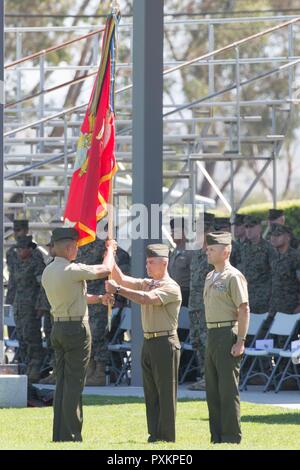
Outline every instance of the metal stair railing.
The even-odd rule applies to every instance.
[[[229,45],[223,47],[207,53],[196,58],[184,62],[184,63],[166,70],[162,73],[165,76],[183,68],[191,65],[201,60],[208,59],[214,56],[223,52],[226,52],[232,49],[240,47],[248,42],[284,28],[288,26],[292,25],[300,21],[300,17],[298,17],[260,32],[229,44]],[[73,107],[56,114],[35,122],[6,133],[5,132],[4,137],[8,136],[29,128],[40,123],[43,123],[55,117],[62,116],[83,108],[87,106],[87,101],[86,103]],[[128,90],[132,88],[132,84],[118,89],[115,94],[121,93]],[[178,111],[181,110],[179,106]]]
[[[194,59],[182,63],[164,71],[164,75],[174,72],[190,65],[211,60],[211,62],[215,62],[214,56],[230,49],[235,48],[237,56],[235,61],[238,69],[240,62],[238,55],[238,48],[249,41],[278,30],[282,28],[289,27],[289,42],[292,31],[292,25],[300,21],[300,18],[293,18],[291,20],[276,26],[234,42],[224,47],[210,52]],[[288,56],[289,62],[272,70],[254,77],[244,82],[239,81],[238,73],[236,82],[232,87],[211,94],[194,102],[178,106],[173,106],[174,109],[164,114],[164,118],[185,109],[187,109],[204,104],[212,107],[216,105],[216,102],[210,100],[228,91],[235,89],[239,89],[245,85],[279,72],[284,69],[291,70],[300,60],[295,58],[290,47]],[[3,134],[7,137],[27,129],[38,126],[42,123],[50,123],[57,118],[64,117],[64,121],[60,124],[65,126],[66,113],[67,114],[82,110],[88,103],[84,103],[36,121],[12,130]],[[240,136],[240,131],[238,130],[236,138],[231,139],[231,144],[236,143],[237,149],[237,153],[235,156],[233,151],[231,157],[229,154],[225,155],[220,155],[216,157],[220,161],[226,160],[232,162],[240,158],[238,155],[241,143],[246,139]],[[209,154],[200,156],[193,150],[184,158],[188,162],[190,174],[194,171],[195,167],[191,162],[197,165],[200,161],[210,158]],[[261,105],[265,106],[271,104],[273,111],[275,105],[286,103],[292,104],[292,99],[291,74],[289,71],[289,100],[261,100]],[[278,134],[274,131],[269,137],[265,137],[265,143],[270,142],[273,147],[272,153],[275,149],[278,154],[280,147],[277,142],[283,143],[283,136]],[[240,112],[240,107],[251,104],[236,99],[236,114],[233,118],[233,122],[239,127],[242,120]],[[23,173],[30,171],[30,169],[34,170],[48,163],[52,163],[52,159],[37,163],[24,169]],[[22,170],[6,175],[9,179],[22,174]],[[200,140],[208,142],[214,138],[203,134]],[[121,93],[130,89],[133,85],[129,85],[118,90],[117,92]],[[53,160],[55,162],[62,158],[66,158],[65,152]],[[181,177],[186,177],[184,166],[180,171]],[[189,138],[193,138],[195,143],[199,136],[190,134]],[[12,144],[18,140],[9,138],[7,142]],[[76,136],[67,139],[71,142],[75,142]],[[131,127],[125,128],[121,132],[129,132]],[[167,172],[166,177],[174,177],[171,172]],[[224,102],[221,105],[232,106],[232,101],[228,104]],[[249,136],[249,140],[255,140],[256,136]],[[74,152],[69,151],[68,156],[73,155]],[[269,157],[259,156],[262,160]],[[291,56],[296,60],[291,63]],[[131,143],[125,138],[123,142]],[[213,122],[214,118],[212,117],[209,122]],[[175,138],[174,144],[178,144]],[[202,122],[206,122],[204,117]],[[193,194],[191,194],[191,199],[193,198]],[[179,118],[178,121],[183,122]],[[213,63],[208,66],[213,66]],[[258,116],[259,120],[262,117]],[[56,144],[58,139],[56,137]],[[220,139],[224,141],[224,138]],[[64,141],[63,145],[66,145]]]

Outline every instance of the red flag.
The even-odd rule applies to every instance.
[[[102,49],[101,60],[84,120],[81,127],[81,132],[77,147],[77,155],[64,216],[65,225],[75,227],[79,233],[79,246],[92,242],[96,237],[96,225],[107,213],[107,205],[109,197],[111,181],[117,169],[114,151],[115,141],[114,92],[116,37],[116,30],[118,19],[115,15],[110,15],[107,20]]]

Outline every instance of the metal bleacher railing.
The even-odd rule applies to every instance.
[[[300,17],[245,18],[165,21],[165,29],[175,26],[207,28],[208,52],[187,62],[166,61],[164,75],[168,76],[188,67],[208,67],[207,93],[192,102],[180,104],[164,101],[164,180],[170,184],[164,188],[164,203],[173,204],[178,201],[191,202],[195,212],[195,203],[200,202],[213,207],[214,200],[202,197],[196,192],[197,175],[203,175],[209,182],[229,213],[234,213],[242,206],[266,170],[272,165],[273,177],[273,203],[276,204],[277,159],[285,137],[294,99],[295,76],[300,60],[300,55],[295,52],[295,35],[299,33]],[[60,216],[66,199],[79,130],[86,105],[84,97],[79,97],[82,103],[63,110],[46,99],[62,89],[80,82],[89,83],[89,79],[94,76],[99,58],[99,39],[103,28],[92,31],[89,25],[73,28],[6,28],[6,34],[15,34],[17,59],[6,66],[7,74],[15,73],[16,82],[16,100],[7,103],[5,113],[5,151],[4,155],[5,195],[20,194],[19,200],[5,200],[6,229],[11,228],[11,219],[21,213],[30,218],[32,231],[47,231],[53,227],[53,221]],[[114,190],[117,209],[123,210],[126,195],[125,210],[130,203],[132,178],[131,159],[131,115],[130,92],[132,84],[118,87],[116,154],[120,166]],[[22,59],[22,35],[27,34],[80,31],[86,29],[89,33]],[[68,65],[50,66],[46,61],[47,54],[93,37],[93,64],[81,66]],[[279,22],[280,23],[215,50],[215,28],[238,24]],[[264,36],[275,34],[280,30],[286,31],[286,54],[276,56],[270,47],[270,55],[264,55],[257,46],[258,57],[249,57],[241,52],[242,48]],[[253,87],[272,76],[287,74],[285,97],[275,100],[272,95],[260,97],[259,91],[254,99],[244,99],[241,91],[249,85]],[[235,165],[244,160],[262,162],[262,166],[239,200],[235,194]],[[205,167],[205,163],[214,161],[229,165],[230,177],[229,197],[220,189]],[[45,88],[46,74],[51,71],[60,72],[81,71],[89,74]],[[219,65],[234,67],[234,82],[219,90],[215,90],[215,79]],[[22,75],[33,72],[39,72],[39,90],[31,97],[22,95]],[[132,48],[132,24],[124,23],[120,28],[120,42],[128,47],[129,55]],[[242,68],[253,64],[261,64],[268,69],[242,80]],[[252,131],[252,125],[265,119],[270,123],[268,132],[260,135]],[[118,64],[121,76],[123,70],[131,69],[132,62]],[[38,117],[31,122],[23,123],[24,114]],[[212,128],[215,123],[219,123],[221,131]],[[38,67],[31,64],[35,59],[39,59]],[[226,54],[232,52],[235,56],[227,58]],[[178,125],[185,131],[178,133]],[[174,163],[180,167],[174,171]]]

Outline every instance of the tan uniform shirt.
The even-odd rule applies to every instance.
[[[168,270],[170,276],[178,283],[181,288],[189,289],[190,285],[190,268],[193,252],[192,250],[178,249],[176,248],[171,254],[170,256]]]
[[[182,300],[180,287],[178,285],[173,279],[169,278],[161,281],[159,287],[153,290],[159,297],[162,303],[161,305],[141,305],[143,331],[148,333],[177,330],[178,326],[178,318]],[[148,290],[145,284],[142,282],[141,290]]]
[[[98,279],[96,272],[94,267],[83,264],[75,263],[71,263],[63,257],[55,257],[54,261],[45,268],[42,277],[42,284],[46,292],[47,297],[51,306],[51,312],[54,317],[88,317],[88,311],[86,297],[87,289],[85,281]]]
[[[247,282],[243,274],[231,265],[227,264],[222,272],[218,274],[212,271],[207,275],[204,288],[204,298],[206,323],[217,322],[236,321],[238,317],[238,309],[241,304],[248,303],[248,299]]]

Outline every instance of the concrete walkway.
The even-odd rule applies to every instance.
[[[276,394],[273,392],[262,393],[262,386],[249,386],[247,391],[241,393],[241,401],[250,403],[271,405],[293,409],[300,409],[300,391],[283,391]],[[115,386],[96,387],[85,387],[84,391],[84,395],[106,396],[119,397],[142,397],[144,396],[142,387],[127,386]],[[187,385],[179,386],[178,398],[196,399],[205,400],[205,392],[195,391],[191,391],[187,389]],[[40,385],[35,385],[39,388],[48,389],[54,389],[54,386]]]

